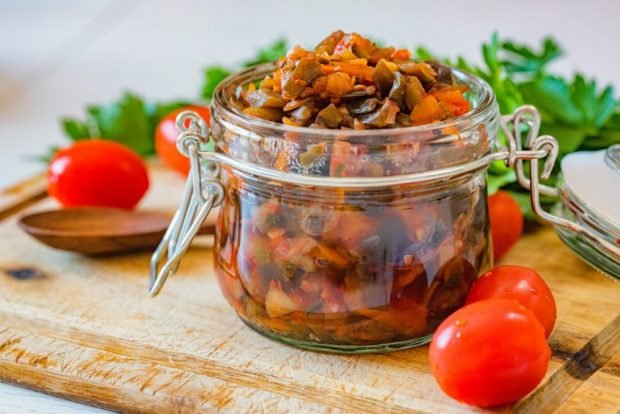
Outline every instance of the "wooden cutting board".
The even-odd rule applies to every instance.
[[[265,339],[244,326],[221,296],[212,269],[211,239],[197,241],[183,262],[178,274],[168,281],[161,295],[153,300],[146,293],[149,254],[93,259],[53,250],[30,239],[16,227],[17,210],[41,195],[41,178],[0,197],[0,211],[10,210],[0,224],[0,380],[89,404],[125,412],[327,412],[384,413],[428,412],[447,413],[477,410],[454,402],[441,392],[429,372],[426,347],[389,354],[354,356],[329,355],[298,350]],[[547,377],[535,392],[518,404],[498,411],[618,413],[620,402],[620,284],[592,270],[559,241],[549,228],[525,236],[503,262],[535,267],[549,283],[555,295],[560,315],[550,341],[553,353]],[[180,195],[182,179],[155,166],[152,172],[153,187],[142,207],[172,211]],[[53,201],[45,199],[25,208],[30,211],[54,207]]]

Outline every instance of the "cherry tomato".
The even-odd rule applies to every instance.
[[[506,192],[501,190],[488,197],[489,205],[489,213],[495,261],[497,260],[507,252],[518,240],[522,233],[523,227],[523,216],[519,204]]]
[[[161,161],[168,167],[185,175],[189,175],[190,165],[189,159],[177,150],[176,142],[179,132],[176,126],[176,118],[179,113],[186,110],[190,110],[198,113],[209,125],[210,119],[210,112],[209,108],[201,106],[188,106],[179,109],[165,116],[159,123],[156,128],[155,137],[155,146],[156,152]]]
[[[524,267],[504,265],[498,266],[481,276],[473,285],[467,297],[466,304],[493,298],[513,299],[534,313],[545,330],[546,338],[550,335],[556,321],[556,305],[551,291],[543,279],[532,269]]]
[[[430,346],[429,355],[431,369],[436,380],[444,392],[454,399],[469,404],[484,407],[506,404],[516,401],[533,390],[545,376],[550,358],[550,349],[547,343],[542,326],[531,312],[514,300],[500,299],[490,299],[468,305],[456,311],[441,324],[434,335]]]
[[[51,161],[48,171],[48,193],[66,207],[83,206],[98,206],[131,209],[139,202],[149,187],[149,181],[146,166],[140,156],[124,145],[111,141],[98,139],[80,141],[59,151]]]

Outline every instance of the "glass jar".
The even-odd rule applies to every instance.
[[[446,178],[415,182],[399,179],[403,175],[457,166],[487,154],[493,146],[498,126],[498,110],[488,86],[464,73],[456,73],[458,80],[469,85],[475,109],[464,119],[421,127],[359,131],[314,129],[286,126],[245,116],[231,103],[237,89],[274,71],[272,66],[254,68],[230,78],[217,90],[212,107],[211,133],[218,151],[246,165],[222,165],[221,180],[225,189],[215,239],[216,273],[224,295],[246,324],[264,334],[298,346],[336,350],[367,349],[410,346],[424,342],[444,318],[462,305],[475,278],[491,265],[485,172],[482,167]],[[302,182],[297,176],[346,179],[345,183]],[[255,172],[257,167],[288,174],[287,181]],[[386,177],[387,183],[368,183]]]
[[[188,112],[178,115],[179,150],[190,157],[192,168],[180,208],[152,260],[150,292],[156,296],[169,274],[173,272],[210,209],[220,203],[214,248],[216,273],[224,296],[245,323],[265,336],[306,349],[354,353],[396,350],[424,344],[441,321],[462,305],[474,280],[492,265],[486,190],[486,170],[492,161],[505,160],[510,165],[516,164],[520,181],[534,190],[533,203],[538,204],[538,161],[548,156],[542,176],[549,175],[557,154],[557,143],[550,137],[537,137],[539,118],[534,108],[524,107],[511,116],[501,118],[492,90],[484,81],[458,70],[453,70],[457,82],[468,85],[472,111],[454,119],[416,127],[357,131],[293,127],[258,119],[244,114],[233,98],[243,87],[273,72],[274,64],[266,64],[237,73],[220,84],[214,96],[210,129],[196,114]],[[508,148],[501,148],[496,140],[501,125],[508,140]],[[524,175],[522,159],[530,160],[531,179]],[[521,150],[521,132],[528,131],[527,150]],[[215,151],[199,150],[213,138]],[[157,268],[166,252],[168,259],[161,269]]]

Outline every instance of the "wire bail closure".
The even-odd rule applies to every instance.
[[[454,176],[488,167],[492,162],[503,160],[509,168],[514,166],[519,184],[530,191],[531,206],[537,216],[550,223],[581,234],[620,259],[620,248],[601,238],[593,230],[545,211],[540,204],[540,194],[557,197],[559,193],[557,188],[544,185],[539,181],[549,178],[558,156],[559,148],[556,139],[548,135],[539,136],[541,117],[536,108],[527,104],[516,109],[514,113],[500,117],[500,126],[506,137],[508,148],[500,148],[477,159],[463,164],[439,169],[396,176],[376,177],[321,177],[287,173],[251,164],[217,152],[200,150],[200,146],[210,142],[210,129],[199,115],[191,111],[184,111],[177,116],[176,125],[180,132],[177,142],[178,151],[190,158],[191,168],[179,208],[175,214],[169,227],[150,261],[149,294],[156,297],[168,277],[177,271],[179,263],[210,211],[224,200],[224,188],[219,179],[219,163],[226,164],[234,169],[265,178],[293,184],[330,187],[376,187],[418,182],[427,182],[439,179],[449,179]],[[529,177],[524,169],[524,161],[529,161]],[[524,150],[522,133],[527,130]],[[539,161],[544,161],[542,172],[539,173]]]
[[[578,233],[594,243],[600,248],[614,256],[620,262],[620,246],[611,243],[603,238],[590,228],[547,212],[541,207],[540,194],[556,197],[560,194],[558,189],[540,183],[541,179],[548,179],[552,171],[558,156],[559,147],[555,138],[549,135],[538,136],[541,120],[540,114],[535,107],[528,105],[520,106],[512,115],[503,116],[501,126],[508,140],[508,156],[506,160],[506,165],[515,167],[518,182],[524,188],[529,190],[532,209],[537,216],[553,225]],[[530,151],[521,150],[522,140],[522,132],[524,125],[528,131],[525,142]],[[525,173],[523,161],[529,159],[529,178]],[[539,172],[539,158],[545,158],[541,174]],[[542,151],[546,153],[544,157],[534,156]],[[512,122],[512,132],[509,127]]]
[[[184,189],[180,206],[173,218],[162,240],[153,254],[150,263],[149,294],[154,297],[159,293],[168,276],[176,272],[179,263],[209,213],[213,208],[221,203],[224,197],[224,189],[219,179],[219,165],[214,162],[200,159],[200,145],[209,143],[210,137],[210,131],[205,121],[196,113],[192,111],[183,111],[177,116],[176,125],[180,133],[177,139],[177,150],[190,159],[190,173]],[[165,263],[159,268],[166,255]]]

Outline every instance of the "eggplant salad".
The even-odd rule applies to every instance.
[[[216,270],[224,295],[246,323],[270,334],[303,342],[343,345],[376,345],[411,340],[429,335],[447,315],[462,306],[474,280],[490,263],[485,175],[484,170],[430,187],[424,182],[365,188],[341,188],[298,185],[269,180],[224,166],[220,175],[227,191],[220,210],[215,249]],[[477,140],[464,140],[446,126],[442,134],[453,134],[451,142],[437,146],[424,145],[414,139],[382,136],[381,130],[409,127],[453,119],[470,111],[470,101],[466,98],[467,86],[456,82],[450,68],[435,63],[412,61],[409,50],[378,46],[358,34],[335,31],[310,51],[295,45],[277,64],[274,72],[257,81],[235,88],[230,98],[231,107],[247,116],[314,131],[318,128],[326,132],[307,141],[298,128],[277,138],[286,144],[272,145],[267,139],[250,141],[242,139],[238,130],[227,129],[212,119],[217,149],[246,161],[283,172],[331,177],[381,177],[446,166],[487,151],[490,145],[486,130],[476,130]],[[376,130],[378,135],[356,139],[357,130]]]
[[[271,76],[266,76],[257,88],[253,83],[248,89],[240,92],[237,98],[245,113],[252,116],[288,125],[322,128],[365,129],[401,127],[426,124],[459,116],[469,111],[470,103],[462,94],[467,91],[467,86],[456,84],[450,68],[434,62],[419,62],[413,61],[409,50],[390,47],[380,47],[358,34],[336,31],[324,40],[311,52],[297,45],[278,61],[277,68]]]

